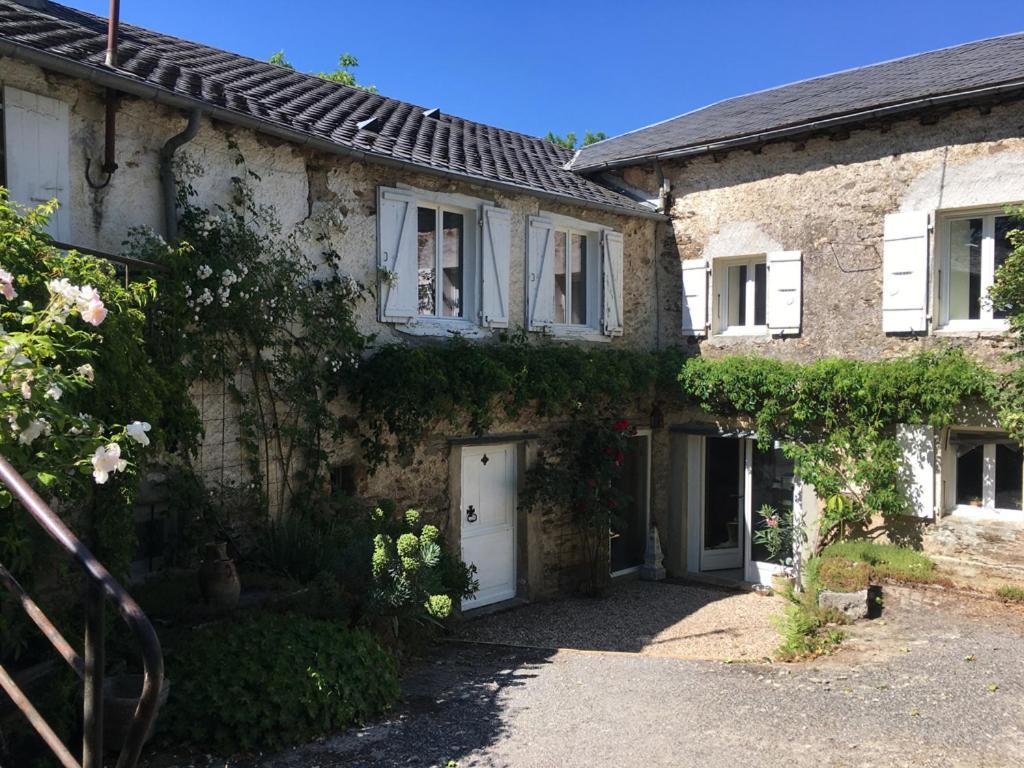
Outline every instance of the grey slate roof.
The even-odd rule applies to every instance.
[[[580,171],[621,164],[670,152],[699,152],[711,144],[759,137],[766,132],[790,130],[794,134],[809,123],[831,119],[837,124],[856,121],[866,111],[888,107],[894,113],[923,107],[911,103],[921,99],[951,97],[971,91],[1024,82],[1024,32],[943,49],[802,81],[730,99],[585,147],[579,153],[570,167]]]
[[[189,98],[219,110],[218,116],[236,116],[269,128],[285,129],[375,158],[459,175],[467,178],[551,195],[626,213],[651,213],[650,209],[620,194],[563,168],[573,154],[542,139],[451,116],[434,119],[422,115],[426,108],[367,92],[221,50],[122,23],[119,37],[118,74],[126,85],[145,86],[151,91]],[[0,51],[13,55],[42,54],[48,63],[72,62],[109,75],[112,71],[103,66],[106,43],[106,19],[50,2],[40,11],[10,0],[0,0]],[[373,130],[360,130],[358,123],[377,117]]]

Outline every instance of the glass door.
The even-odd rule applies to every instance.
[[[769,583],[772,575],[781,571],[794,554],[791,548],[772,557],[766,549],[755,541],[755,532],[768,526],[767,519],[759,512],[765,507],[769,507],[780,517],[792,520],[795,499],[794,466],[792,461],[786,457],[780,449],[761,450],[753,441],[749,441],[751,476],[750,503],[746,510],[746,529],[752,533],[749,537],[744,580],[756,583]]]
[[[649,456],[649,435],[641,433],[630,439],[630,446],[623,460],[622,472],[617,482],[619,489],[631,499],[614,522],[613,529],[610,534],[610,570],[613,575],[624,573],[637,569],[644,564],[648,530]]]
[[[745,450],[747,441],[733,438],[708,437],[705,442],[704,499],[701,532],[701,571],[740,569],[743,563],[743,530],[745,502]]]

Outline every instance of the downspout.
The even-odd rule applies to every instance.
[[[119,98],[119,94],[113,88],[107,88],[105,95],[105,120],[104,159],[101,168],[106,177],[102,183],[93,182],[90,175],[91,159],[87,159],[85,169],[86,181],[93,189],[101,189],[107,186],[118,166],[114,159],[116,151],[116,116]],[[111,69],[116,69],[119,22],[119,0],[111,0],[108,21],[107,48],[105,58],[105,66]]]
[[[198,132],[202,112],[198,108],[190,112],[187,125],[183,131],[167,140],[160,150],[159,169],[159,174],[162,190],[164,213],[165,235],[167,242],[170,243],[177,239],[178,222],[177,217],[177,192],[173,164],[175,152],[182,146],[192,140]]]

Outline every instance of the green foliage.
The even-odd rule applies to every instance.
[[[546,342],[531,344],[523,332],[502,337],[496,344],[479,344],[456,338],[441,344],[418,346],[398,344],[384,346],[351,373],[351,398],[359,405],[364,455],[372,468],[388,462],[393,454],[407,455],[436,424],[445,423],[478,434],[486,432],[502,412],[512,419],[531,406],[539,416],[605,417],[633,401],[680,395],[672,384],[683,358],[678,351],[652,352],[587,348]]]
[[[1011,585],[1005,585],[1000,587],[996,591],[997,597],[1003,601],[1009,603],[1013,603],[1024,604],[1024,587]]]
[[[261,530],[258,539],[256,558],[260,566],[271,572],[286,576],[304,584],[311,583],[326,572],[336,571],[338,560],[345,552],[338,524],[313,520],[309,515],[296,512],[270,521]]]
[[[1007,234],[1013,249],[996,271],[994,283],[988,292],[994,309],[1005,313],[1010,325],[1010,329],[1016,340],[1016,348],[1012,356],[1014,367],[1002,376],[996,395],[996,407],[1000,422],[1016,440],[1024,441],[1024,367],[1020,364],[1024,356],[1024,230],[1016,229]],[[1019,222],[1024,216],[1024,206],[1007,210]]]
[[[475,569],[445,551],[438,528],[421,523],[417,510],[407,510],[397,521],[383,509],[377,508],[370,517],[373,534],[368,612],[372,616],[389,620],[397,635],[408,622],[417,626],[427,622],[438,624],[450,617],[457,601],[470,596],[476,591]]]
[[[549,131],[544,140],[570,150],[575,150],[577,147],[577,135],[573,132],[569,132],[564,136],[559,135]],[[606,133],[602,131],[594,132],[587,130],[584,134],[582,146],[587,146],[604,140],[608,138]]]
[[[818,565],[817,572],[818,581],[823,589],[838,592],[855,592],[868,588],[871,578],[871,567],[866,563],[847,560],[839,557],[821,557]]]
[[[888,580],[909,583],[933,583],[946,581],[945,577],[937,573],[934,561],[922,553],[906,547],[889,544],[882,544],[865,540],[853,540],[847,541],[835,542],[825,547],[821,554],[822,559],[831,558],[868,564],[870,568],[870,578],[874,583]]]
[[[347,629],[334,622],[293,615],[264,614],[238,623],[222,624],[195,631],[185,652],[167,657],[167,675],[173,681],[167,706],[161,713],[161,727],[172,740],[230,753],[270,748],[277,749],[366,721],[389,708],[399,697],[396,661],[367,631]]]
[[[827,501],[822,520],[822,541],[846,534],[847,528],[865,525],[874,513],[889,517],[903,513],[909,503],[901,489],[900,476],[902,451],[895,434],[898,424],[928,424],[938,428],[949,425],[962,405],[972,401],[993,402],[993,374],[968,358],[959,347],[882,362],[828,359],[805,365],[755,357],[693,358],[687,361],[678,377],[683,391],[708,411],[718,415],[743,417],[756,429],[762,447],[781,440],[785,454],[794,460],[797,474]]]
[[[241,154],[235,158],[244,175],[233,179],[233,204],[209,212],[190,203],[193,190],[186,184],[182,189],[181,244],[171,247],[147,232],[134,232],[133,247],[148,259],[167,265],[170,273],[162,299],[159,325],[164,365],[177,369],[186,382],[225,381],[240,406],[241,440],[256,487],[264,490],[271,473],[283,478],[273,505],[284,511],[292,502],[307,502],[321,491],[335,452],[350,430],[349,420],[331,406],[341,398],[344,380],[358,363],[370,340],[357,329],[356,308],[367,296],[363,287],[341,271],[340,257],[325,240],[319,265],[304,255],[297,239],[304,235],[321,236],[304,230],[283,235],[273,209],[254,202]]]
[[[144,455],[140,445],[193,442],[199,427],[193,410],[174,373],[165,371],[150,356],[146,310],[152,307],[157,285],[151,280],[134,281],[126,287],[109,262],[56,248],[44,230],[56,201],[28,210],[8,202],[6,189],[0,191],[0,433],[0,452],[46,500],[57,500],[91,550],[119,577],[125,575],[135,544],[130,505],[135,486],[135,473]],[[23,510],[13,509],[9,491],[0,488],[0,559],[30,593],[39,576],[56,576],[51,549],[43,549],[45,537],[35,536]],[[19,653],[29,624],[20,611],[12,610],[6,590],[0,596],[0,660]],[[180,417],[174,441],[168,440],[172,413]]]
[[[636,434],[635,429],[625,418],[614,422],[578,419],[571,425],[559,431],[549,450],[538,456],[537,463],[527,471],[525,488],[520,498],[520,506],[528,510],[543,506],[569,511],[579,533],[588,571],[584,588],[587,593],[598,593],[607,580],[606,551],[609,533],[623,526],[621,514],[632,498],[620,488],[619,482],[626,453],[630,448],[629,438]]]
[[[806,533],[802,527],[794,523],[793,509],[783,509],[781,512],[770,505],[765,504],[757,511],[761,524],[755,526],[753,533],[753,542],[766,550],[769,562],[777,563],[787,566],[792,566],[795,545],[806,542]]]
[[[357,82],[353,71],[359,64],[358,60],[353,54],[343,53],[339,58],[337,68],[330,72],[321,72],[315,73],[317,77],[344,85],[360,89],[372,93],[377,93],[376,87],[362,85]],[[280,50],[270,56],[268,63],[294,70],[294,66],[286,59],[284,51]]]
[[[800,594],[790,593],[790,601],[784,608],[782,614],[773,619],[781,639],[774,656],[781,661],[798,661],[829,653],[840,644],[844,636],[840,630],[827,628],[832,618],[816,606],[817,593],[805,592]]]

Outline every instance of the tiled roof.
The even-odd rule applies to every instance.
[[[650,209],[618,193],[563,168],[573,153],[544,140],[447,115],[438,119],[424,116],[425,108],[235,54],[127,24],[120,25],[117,75],[132,83],[198,101],[218,111],[218,116],[235,116],[271,129],[283,129],[377,158],[537,192],[628,213],[651,213]],[[48,63],[72,62],[111,74],[103,64],[106,45],[106,19],[50,2],[40,10],[9,0],[0,0],[0,41],[11,43],[3,49],[15,56],[27,50],[44,54]],[[358,125],[371,118],[377,119],[364,130]]]
[[[732,140],[759,139],[764,132],[799,130],[808,124],[831,119],[837,124],[862,119],[864,111],[890,108],[895,112],[925,107],[918,100],[952,97],[975,90],[1009,86],[1024,80],[1024,34],[1020,33],[966,44],[810,79],[726,100],[583,148],[571,166],[577,170],[595,169],[673,152],[700,151],[708,145]]]

